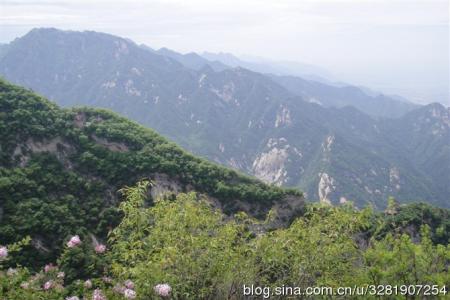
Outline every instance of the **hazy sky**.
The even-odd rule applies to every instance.
[[[0,42],[8,42],[35,27],[52,27],[77,30],[93,30],[111,33],[130,38],[139,43],[144,43],[154,48],[167,47],[181,52],[198,51],[229,52],[239,55],[251,55],[280,60],[297,61],[324,67],[340,80],[364,85],[390,93],[398,93],[415,101],[432,102],[437,101],[450,105],[449,86],[449,13],[449,0],[269,0],[164,0],[142,1],[89,1],[77,0],[55,1],[20,1],[0,0]]]

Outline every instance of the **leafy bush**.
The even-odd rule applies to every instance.
[[[450,246],[436,245],[431,242],[429,226],[422,227],[420,243],[414,243],[408,235],[391,233],[380,240],[361,241],[361,235],[370,225],[375,213],[369,209],[358,211],[350,205],[334,207],[317,204],[309,206],[307,213],[293,222],[290,227],[265,233],[263,221],[257,221],[240,212],[231,220],[193,193],[179,195],[174,199],[159,199],[150,207],[146,206],[148,182],[140,182],[136,187],[123,189],[126,199],[119,207],[124,217],[121,222],[110,234],[108,248],[97,249],[95,241],[89,236],[73,237],[66,244],[58,265],[49,265],[39,272],[32,275],[27,269],[19,268],[0,273],[0,297],[13,300],[24,299],[59,299],[71,296],[84,297],[88,299],[143,299],[158,299],[167,294],[173,299],[243,299],[242,286],[254,284],[260,286],[327,286],[331,287],[373,284],[407,285],[412,284],[433,284],[442,287],[449,284]],[[19,245],[7,246],[17,252],[28,240]]]

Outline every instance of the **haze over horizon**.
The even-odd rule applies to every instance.
[[[214,1],[196,0],[187,2],[179,0],[129,1],[76,1],[72,0],[58,1],[13,1],[7,0],[0,3],[0,42],[6,43],[25,34],[34,27],[52,27],[69,30],[92,30],[109,33],[128,38],[156,49],[164,47],[184,53],[194,51],[200,54],[204,51],[233,53],[238,56],[262,57],[278,61],[292,61],[315,65],[325,69],[337,80],[352,84],[361,85],[389,94],[397,94],[415,102],[423,103],[438,102],[450,107],[449,68],[449,2],[441,0],[420,0],[416,1],[398,0],[317,0],[296,1],[286,0],[269,3],[254,0],[242,1]]]

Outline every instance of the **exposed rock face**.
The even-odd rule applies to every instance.
[[[235,90],[235,86],[233,82],[228,82],[230,83],[225,84],[220,90],[215,88],[211,88],[210,91],[214,93],[214,94],[225,102],[227,103],[231,101],[233,98],[234,92]]]
[[[265,182],[272,183],[278,185],[282,185],[287,178],[287,172],[285,166],[285,164],[288,158],[288,153],[286,149],[274,147],[268,152],[261,153],[253,162],[252,170],[256,177],[257,177]]]
[[[276,217],[273,226],[276,227],[284,225],[289,222],[295,217],[302,213],[304,208],[305,204],[303,200],[296,197],[289,196],[277,203],[273,207],[276,212]]]
[[[231,158],[227,161],[227,165],[231,167],[232,168],[239,170],[240,169],[244,169],[244,167],[242,163],[238,160],[232,157],[233,158]]]
[[[174,181],[174,180],[169,178],[166,174],[155,174],[152,176],[152,180],[151,195],[153,199],[156,199],[160,197],[163,197],[169,194],[177,194],[183,191],[182,185],[178,182]]]
[[[61,146],[68,148],[71,146],[63,142],[61,138],[58,137],[50,140],[39,141],[35,141],[31,139],[27,140],[26,146],[33,152],[36,153],[45,152],[49,152],[54,153],[58,151],[58,147]]]
[[[141,95],[141,91],[136,88],[134,84],[133,80],[130,79],[126,81],[124,86],[126,94],[133,96],[140,97]]]
[[[71,163],[67,159],[67,155],[73,151],[74,147],[70,145],[63,141],[60,137],[58,137],[48,140],[36,141],[30,138],[23,144],[19,145],[14,149],[13,156],[19,159],[19,166],[24,167],[28,162],[32,153],[39,153],[48,152],[56,155],[56,156],[66,167],[71,168]]]
[[[198,84],[199,88],[202,88],[205,82],[205,80],[207,77],[207,75],[203,73],[200,76],[199,81],[198,79]]]
[[[335,137],[332,135],[331,135],[327,137],[325,142],[322,145],[323,151],[326,152],[331,152],[331,147],[334,141]]]
[[[108,139],[98,137],[95,135],[91,135],[92,139],[97,143],[105,147],[114,152],[125,152],[129,151],[129,149],[126,145],[122,143],[113,142],[106,140]]]
[[[391,185],[392,186],[397,190],[399,190],[401,188],[400,183],[400,173],[398,168],[396,167],[392,167],[391,169],[390,167],[389,177],[389,181]]]
[[[325,172],[323,173],[319,173],[320,181],[319,179],[318,189],[318,193],[320,202],[331,203],[330,196],[331,193],[336,189],[335,182],[334,178],[333,178],[326,173]]]
[[[282,106],[276,116],[275,124],[275,128],[279,128],[278,127],[290,125],[292,122],[289,109],[283,106]]]

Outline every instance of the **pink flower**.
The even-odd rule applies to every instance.
[[[95,246],[95,252],[99,254],[101,254],[105,252],[106,250],[106,246],[102,244],[99,244]]]
[[[0,259],[3,259],[7,257],[8,256],[8,252],[7,247],[2,246],[1,248],[0,246]]]
[[[22,282],[20,285],[21,288],[24,289],[28,289],[29,287],[29,282]]]
[[[108,283],[112,283],[112,278],[107,276],[103,276],[102,278],[103,282]]]
[[[135,299],[136,297],[136,292],[134,290],[130,289],[125,289],[124,292],[124,297],[128,299]]]
[[[44,290],[48,290],[52,288],[53,288],[54,285],[52,280],[48,280],[50,281],[45,282],[44,287],[43,285]]]
[[[107,300],[105,296],[100,289],[96,289],[96,291],[95,289],[92,296],[92,300]]]
[[[160,296],[164,297],[168,297],[170,295],[171,289],[170,285],[169,285],[165,283],[163,284],[159,284],[154,287],[155,292]]]
[[[92,288],[93,285],[91,280],[86,280],[84,283],[84,287],[88,289]]]
[[[46,265],[45,264],[44,271],[46,273],[47,273],[55,269],[56,267],[52,264],[51,263]]]
[[[76,247],[77,246],[81,244],[81,241],[78,235],[74,235],[76,236],[72,236],[70,240],[67,242],[67,246],[70,248]]]
[[[124,283],[125,287],[128,289],[134,289],[135,285],[134,284],[131,280],[126,280]]]
[[[66,297],[65,300],[80,300],[78,296],[72,296],[70,297]]]
[[[65,277],[65,273],[63,272],[58,272],[57,277],[59,279],[63,279]]]

